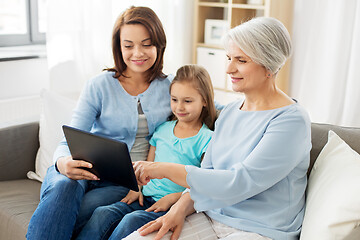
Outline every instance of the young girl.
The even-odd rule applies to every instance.
[[[149,7],[132,7],[123,12],[115,23],[112,38],[112,47],[114,62],[114,66],[88,81],[80,97],[72,118],[71,125],[77,128],[126,142],[133,160],[146,160],[149,148],[148,139],[159,125],[166,121],[171,112],[169,91],[170,79],[162,72],[163,64],[163,56],[166,44],[166,38],[164,30],[158,17]],[[91,168],[91,164],[84,161],[72,159],[65,139],[59,145],[54,155],[54,165],[49,168],[41,189],[40,202],[30,221],[26,238],[39,240],[43,239],[62,240],[71,238],[74,230],[75,234],[88,220],[98,206],[108,205],[118,201],[126,196],[128,189],[104,180],[99,180],[96,176],[80,167]]]
[[[206,149],[211,138],[213,126],[216,114],[214,104],[213,89],[209,75],[205,69],[199,66],[193,65],[187,65],[180,68],[170,86],[171,104],[171,108],[173,115],[173,120],[164,123],[157,128],[150,141],[150,148],[147,161],[179,163],[178,164],[200,166],[201,159]],[[146,223],[155,219],[165,214],[168,209],[180,198],[182,192],[185,188],[167,179],[153,179],[139,192],[130,191],[128,195],[121,201],[108,206],[98,207],[94,212],[92,216],[79,235],[77,239],[108,239],[122,239]]]

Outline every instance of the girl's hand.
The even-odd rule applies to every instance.
[[[170,211],[161,217],[144,225],[144,226],[137,230],[140,234],[142,236],[144,236],[148,234],[158,230],[158,232],[155,237],[154,240],[160,240],[169,230],[173,232],[170,239],[174,240],[178,239],[182,230],[185,221],[186,215],[184,211],[180,211],[172,210],[174,208],[171,208]]]
[[[87,170],[81,169],[81,167],[86,168],[92,168],[92,164],[88,162],[80,160],[73,160],[71,156],[66,156],[68,157],[62,157],[57,160],[56,164],[58,169],[60,173],[66,176],[71,179],[76,180],[99,180],[99,178],[95,175]]]
[[[140,206],[143,206],[143,196],[141,192],[141,188],[139,185],[139,192],[137,192],[130,190],[126,197],[125,197],[120,201],[128,204],[130,204],[137,200],[139,201]]]
[[[180,191],[179,193],[175,193],[169,194],[165,196],[152,205],[152,206],[145,210],[145,211],[149,212],[154,211],[156,214],[156,212],[165,211],[169,210],[172,205],[177,202],[177,201],[181,196],[182,193]]]

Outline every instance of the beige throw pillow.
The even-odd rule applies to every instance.
[[[72,112],[76,105],[76,100],[69,98],[63,96],[50,91],[43,89],[41,95],[42,113],[40,117],[40,126],[39,135],[40,147],[38,151],[35,163],[35,173],[31,172],[27,173],[29,178],[38,180],[42,182],[46,174],[47,169],[53,164],[53,154],[57,146],[61,140],[63,136],[62,125],[69,124],[71,120]]]
[[[352,229],[360,224],[360,155],[349,147],[341,138],[332,131],[329,131],[327,144],[323,148],[316,161],[310,175],[308,184],[305,215],[300,240],[315,240],[324,239],[328,240],[337,239],[343,239]]]

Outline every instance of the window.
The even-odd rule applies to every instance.
[[[45,43],[46,23],[46,0],[0,0],[0,46],[10,46],[34,44],[38,44]]]

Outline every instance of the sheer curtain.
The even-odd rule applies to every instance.
[[[137,6],[147,6],[151,8],[156,12],[163,24],[167,37],[167,46],[164,58],[164,73],[175,73],[176,69],[182,65],[191,62],[192,46],[192,40],[193,0],[154,0],[150,1],[144,0],[123,1],[115,0],[64,0],[60,1],[54,0],[48,0],[48,7],[47,53],[50,76],[50,90],[65,95],[77,94],[82,88],[84,83],[90,78],[101,72],[103,68],[110,67],[113,65],[111,48],[111,37],[113,25],[116,19],[120,13],[132,5]]]
[[[295,0],[293,35],[294,51],[292,60],[291,81],[290,95],[295,98],[309,111],[312,122],[318,122],[336,124],[346,126],[355,126],[360,127],[360,7],[360,1],[356,0],[339,1],[335,0]]]

